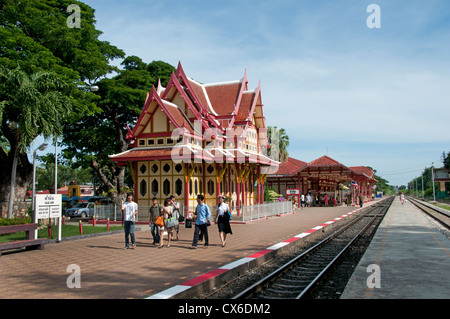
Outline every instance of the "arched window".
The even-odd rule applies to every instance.
[[[153,196],[156,196],[158,193],[158,182],[157,180],[153,180],[152,185],[151,183],[152,192]]]
[[[147,184],[146,180],[143,179],[140,183],[140,194],[143,198],[147,193]]]
[[[165,179],[163,183],[163,192],[165,196],[169,196],[170,192],[170,181],[167,179]]]
[[[207,190],[209,195],[214,195],[215,192],[214,187],[215,189],[215,184],[213,180],[209,180],[207,184]]]
[[[175,191],[176,195],[180,196],[182,193],[182,187],[183,183],[181,179],[177,179],[175,183]]]

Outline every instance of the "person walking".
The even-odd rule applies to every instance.
[[[168,243],[167,247],[169,248],[171,244],[171,242],[173,235],[174,228],[177,222],[177,220],[173,211],[173,206],[172,206],[170,198],[166,198],[164,202],[164,206],[162,207],[162,211],[164,215],[165,221],[164,229],[167,233],[168,239]],[[163,248],[163,241],[164,233],[161,234],[160,244],[159,248]]]
[[[404,204],[405,200],[405,196],[403,192],[401,192],[400,195],[400,199],[402,206]]]
[[[205,241],[204,248],[207,248],[209,243],[207,224],[208,221],[211,216],[210,210],[208,206],[204,201],[204,196],[200,194],[197,196],[197,200],[198,206],[197,204],[195,215],[197,215],[195,226],[194,236],[191,248],[193,249],[197,249],[198,239],[199,239],[199,235],[203,235]]]
[[[363,206],[363,204],[364,202],[362,194],[360,192],[359,197],[359,202],[361,209]]]
[[[329,195],[325,194],[325,206],[328,206],[328,196]]]
[[[153,245],[159,244],[160,242],[160,231],[159,227],[155,225],[156,217],[160,216],[161,212],[161,208],[156,197],[153,197],[152,204],[149,209],[149,220],[150,228],[153,239]]]
[[[217,215],[216,220],[216,222],[218,226],[219,236],[222,243],[222,247],[225,247],[227,234],[232,234],[231,226],[230,225],[229,206],[225,201],[225,197],[221,195],[218,198],[218,204],[216,208]]]
[[[130,249],[129,242],[129,237],[131,237],[131,248],[133,249],[136,247],[135,242],[134,230],[135,226],[135,216],[138,210],[138,205],[133,200],[133,195],[129,194],[127,197],[127,201],[125,204],[122,199],[122,210],[124,214],[124,223],[125,241],[125,245],[124,249]]]
[[[171,204],[173,208],[173,211],[176,216],[177,222],[175,226],[174,225],[174,230],[176,233],[176,240],[179,240],[179,228],[180,230],[178,219],[180,215],[179,204],[175,202],[175,197],[176,196],[172,195],[168,198],[171,200]]]
[[[301,209],[303,209],[305,205],[305,196],[302,192],[301,197]]]

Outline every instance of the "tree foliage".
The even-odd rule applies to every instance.
[[[128,143],[126,139],[127,125],[135,122],[140,114],[146,95],[152,86],[158,84],[158,78],[168,79],[162,84],[166,86],[171,74],[176,68],[162,61],[154,61],[148,64],[135,56],[128,56],[122,63],[124,70],[119,70],[117,75],[111,79],[106,78],[97,83],[99,87],[97,104],[99,111],[93,114],[81,116],[66,125],[63,139],[67,158],[73,158],[81,167],[91,167],[98,175],[103,185],[103,191],[111,194],[113,198],[120,194],[125,187],[125,167],[116,166],[107,156],[128,150]]]
[[[109,64],[113,59],[125,57],[123,51],[105,41],[98,40],[101,33],[95,27],[94,9],[79,1],[65,0],[44,1],[40,0],[1,0],[0,5],[0,65],[2,65],[0,95],[1,135],[0,164],[3,169],[0,174],[0,202],[9,196],[10,173],[15,162],[17,165],[17,185],[20,189],[17,199],[22,200],[26,189],[31,182],[32,168],[26,153],[26,149],[37,135],[58,135],[62,133],[65,122],[86,114],[92,114],[98,111],[95,103],[96,95],[79,88],[97,81],[117,69]],[[70,4],[78,4],[81,10],[82,28],[68,28],[67,19],[70,14],[65,11]]]

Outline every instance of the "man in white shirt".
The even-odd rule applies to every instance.
[[[125,204],[122,199],[122,209],[124,216],[124,221],[125,243],[125,249],[129,249],[129,237],[131,237],[131,248],[133,249],[136,247],[135,242],[134,230],[135,226],[135,215],[137,214],[138,206],[133,200],[133,195],[127,195],[127,201]]]

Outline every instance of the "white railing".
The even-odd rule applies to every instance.
[[[232,221],[239,221],[246,222],[269,217],[271,216],[280,215],[293,212],[293,203],[290,201],[283,201],[281,202],[275,202],[237,207],[232,207]],[[122,221],[122,211],[120,206],[112,205],[96,205],[94,209],[94,213],[96,220],[105,220],[108,218],[112,221]],[[136,217],[136,221],[149,221],[149,206],[138,206],[138,213]],[[189,212],[195,210],[191,207],[188,209],[180,208],[184,216]],[[214,207],[210,207],[212,217],[215,218],[216,212]]]
[[[265,218],[272,216],[284,214],[293,212],[293,206],[291,201],[284,201],[280,202],[274,202],[241,207],[237,216],[233,216],[233,220],[240,220],[244,222]]]

